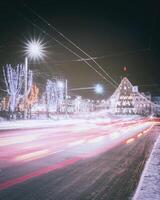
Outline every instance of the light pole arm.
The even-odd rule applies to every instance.
[[[68,90],[72,91],[76,91],[83,90],[88,90],[96,88],[94,87],[84,87],[82,88],[73,88]]]

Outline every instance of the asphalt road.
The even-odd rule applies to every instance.
[[[146,159],[158,134],[155,130],[154,123],[146,120],[130,121],[126,123],[122,122],[111,123],[87,121],[82,123],[56,126],[54,128],[17,130],[1,131],[0,136],[0,200],[80,200],[92,200],[96,199],[100,200],[104,199],[113,200],[126,200],[130,198],[134,191]]]

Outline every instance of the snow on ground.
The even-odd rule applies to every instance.
[[[144,169],[138,186],[134,196],[132,200],[160,200],[160,136],[159,136],[154,146],[150,156],[146,164]],[[159,129],[160,131],[160,128]]]

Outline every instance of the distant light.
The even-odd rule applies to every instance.
[[[99,84],[98,84],[94,87],[94,91],[98,94],[102,94],[104,92],[103,87]]]
[[[126,143],[127,144],[131,143],[135,141],[135,138],[131,138],[127,140]]]
[[[24,50],[27,57],[31,58],[29,59],[37,60],[42,59],[45,55],[46,52],[45,47],[41,40],[40,39],[36,40],[35,39],[28,41],[25,43],[26,47],[25,45],[25,50]]]
[[[154,118],[152,114],[150,117],[151,120]]]
[[[123,69],[124,72],[127,72],[127,66],[124,66]]]
[[[139,133],[137,136],[137,137],[141,137],[143,134],[144,133]]]
[[[57,81],[57,87],[61,89],[65,88],[64,87],[64,82],[60,81]]]
[[[71,96],[67,96],[67,99],[71,99]]]

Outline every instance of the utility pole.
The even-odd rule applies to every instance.
[[[42,59],[45,54],[45,47],[42,42],[43,41],[32,39],[34,40],[31,40],[26,43],[25,50],[25,56],[26,54],[25,61],[25,70],[24,68],[25,73],[24,77],[25,81],[24,92],[24,119],[28,118],[27,117],[27,101],[29,85],[30,81],[28,81],[28,59],[39,60],[37,59]],[[30,75],[29,76],[30,78]]]
[[[66,78],[65,83],[65,94],[67,100],[68,92],[68,82]]]
[[[66,117],[67,117],[68,112],[67,108],[68,110],[68,82],[66,78],[65,83],[65,105]]]
[[[27,98],[28,84],[28,59],[29,58],[25,57],[25,74],[24,72],[25,76],[25,80],[24,93],[24,119],[27,119]]]

